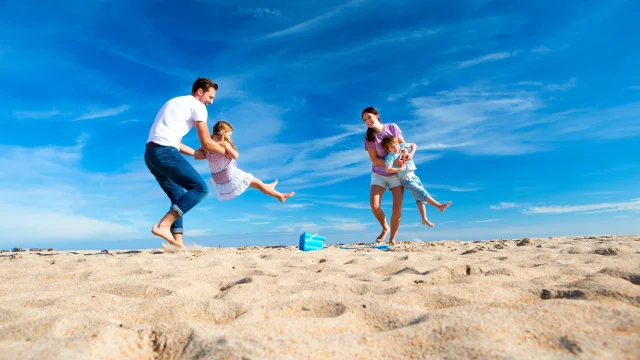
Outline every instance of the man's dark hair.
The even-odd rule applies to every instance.
[[[193,84],[192,89],[192,93],[196,93],[198,89],[202,89],[204,91],[202,92],[207,92],[212,86],[217,92],[218,88],[218,84],[207,78],[199,77]]]

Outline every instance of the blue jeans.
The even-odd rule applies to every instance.
[[[419,178],[415,175],[411,175],[402,181],[402,184],[411,194],[416,200],[417,203],[425,203],[426,199],[430,197],[430,195],[423,186]]]
[[[171,201],[171,209],[176,211],[180,216],[171,226],[171,232],[175,234],[183,234],[183,225],[182,216],[205,198],[208,193],[208,188],[206,183],[193,167],[175,147],[161,145],[146,149],[144,158],[147,166]]]

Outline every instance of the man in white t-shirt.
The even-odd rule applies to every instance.
[[[201,147],[212,152],[225,154],[225,149],[216,142],[212,140],[207,125],[207,119],[208,115],[206,105],[212,104],[219,86],[214,82],[206,78],[199,78],[193,83],[191,95],[180,96],[171,99],[165,103],[157,114],[148,136],[144,158],[147,166],[171,201],[171,208],[157,224],[153,226],[152,233],[162,238],[175,247],[184,248],[182,216],[206,197],[208,193],[207,184],[183,155],[192,156],[196,155],[196,150],[182,143],[182,138],[195,126]]]

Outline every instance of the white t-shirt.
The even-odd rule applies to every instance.
[[[151,128],[147,142],[153,142],[159,145],[172,146],[179,149],[180,139],[189,132],[194,125],[196,121],[207,122],[208,113],[204,104],[191,95],[186,95],[173,98],[166,102],[159,111]]]

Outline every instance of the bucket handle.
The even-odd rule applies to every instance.
[[[305,240],[305,243],[309,241],[314,238],[314,237],[318,235],[318,233],[317,233],[313,235],[312,236]]]

